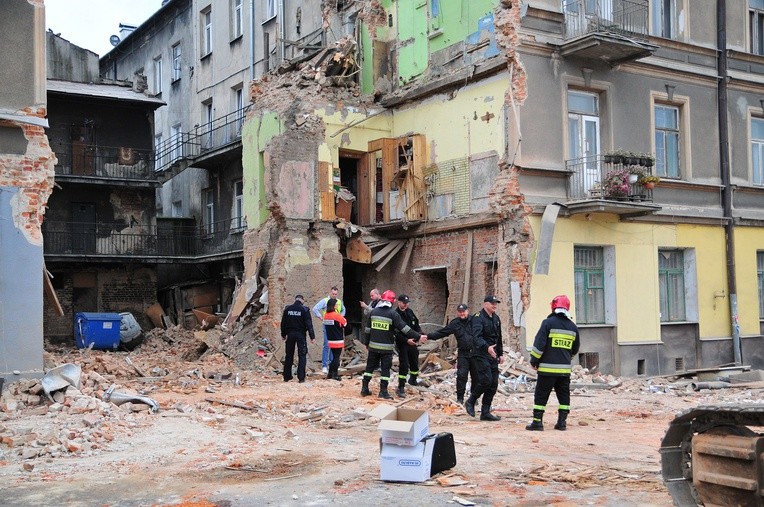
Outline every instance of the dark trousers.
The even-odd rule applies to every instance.
[[[559,411],[570,411],[570,375],[555,376],[551,375],[538,375],[537,381],[534,394],[534,410],[538,410],[545,411],[546,405],[552,390],[554,390],[559,404]]]
[[[496,359],[479,354],[472,357],[474,372],[478,381],[478,386],[472,390],[471,397],[476,400],[482,396],[482,406],[490,408],[493,399],[498,387],[498,378],[499,374],[498,363]]]
[[[338,370],[340,363],[340,357],[343,350],[342,348],[331,348],[331,361],[328,368],[328,378],[332,378],[338,375]]]
[[[368,352],[366,368],[365,367],[364,378],[371,378],[375,369],[381,366],[381,380],[386,382],[389,381],[391,368],[393,360],[393,352],[380,352],[370,348]]]
[[[400,339],[401,338],[395,340],[399,355],[399,369],[398,373],[399,379],[405,379],[410,371],[415,376],[419,373],[418,360],[418,348],[407,343],[408,338]]]
[[[298,380],[305,380],[306,371],[307,343],[305,333],[291,332],[287,335],[285,346],[285,356],[283,373],[284,381],[292,380],[292,371],[295,348],[297,348],[298,356],[298,363],[297,374]]]
[[[468,376],[472,377],[471,392],[474,392],[477,386],[477,375],[474,370],[474,364],[471,358],[470,352],[465,352],[459,351],[457,358],[456,392],[458,398],[463,398],[466,391],[466,385],[468,380]]]

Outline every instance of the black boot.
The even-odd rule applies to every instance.
[[[567,427],[566,420],[569,412],[567,411],[559,411],[558,414],[558,418],[557,422],[554,427],[555,430],[565,431]]]
[[[465,403],[465,409],[466,411],[471,417],[475,417],[475,404],[477,400],[477,396],[471,395],[467,400]]]
[[[406,397],[405,396],[405,386],[406,380],[404,379],[399,379],[398,384],[398,389],[397,387],[396,395],[400,398]]]
[[[531,431],[544,431],[543,425],[543,421],[544,411],[540,410],[533,410],[533,420],[531,424],[527,425],[525,429]]]
[[[378,395],[378,398],[387,399],[393,399],[393,398],[388,392],[388,381],[383,379],[380,383],[380,391]]]
[[[418,373],[416,374],[411,373],[409,377],[408,383],[413,386],[419,386],[417,378],[418,377]]]
[[[464,395],[462,394],[457,394],[457,396],[456,400],[458,404],[464,404]]]
[[[369,385],[371,377],[365,376],[364,375],[362,382],[361,396],[368,396],[372,394],[369,389]]]
[[[501,417],[495,415],[490,412],[491,407],[483,405],[481,408],[481,412],[480,421],[497,421],[501,419]]]

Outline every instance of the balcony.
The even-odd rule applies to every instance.
[[[240,256],[243,249],[243,232],[246,227],[241,218],[222,220],[209,225],[157,230],[156,226],[144,226],[138,225],[130,227],[124,224],[67,222],[45,221],[43,225],[44,253],[46,260],[88,262],[111,262],[119,260],[134,260],[153,263],[186,262],[197,262],[202,257],[214,259]]]
[[[560,52],[562,56],[574,56],[586,59],[604,61],[612,66],[651,55],[659,47],[648,42],[649,28],[649,11],[648,0],[566,0],[563,5],[564,21],[563,43]]]
[[[126,147],[118,147],[78,145],[73,144],[69,146],[62,144],[53,146],[58,162],[55,167],[56,179],[85,183],[121,183],[126,185],[135,186],[141,182],[152,188],[157,186],[156,177],[154,170],[154,156],[152,151]]]
[[[652,174],[652,168],[640,164],[639,160],[617,160],[605,155],[595,155],[586,157],[568,160],[564,163],[571,175],[568,181],[568,200],[566,207],[569,214],[599,212],[612,213],[623,215],[640,215],[654,213],[662,208],[653,204],[653,191],[649,184],[644,185],[640,183],[640,177],[637,173],[648,175]]]
[[[166,141],[159,144],[155,147],[155,164],[157,173],[172,170],[179,172],[189,166],[204,168],[213,168],[221,163],[225,164],[241,156],[240,152],[241,132],[246,114],[250,106],[248,105],[202,125],[196,125],[193,130],[177,134]]]

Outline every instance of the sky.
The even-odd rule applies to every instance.
[[[46,29],[50,28],[54,32],[77,46],[90,50],[102,56],[109,52],[113,47],[109,41],[110,35],[119,35],[119,24],[140,25],[161,7],[162,0],[45,0]]]

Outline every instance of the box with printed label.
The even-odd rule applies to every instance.
[[[429,429],[429,419],[427,411],[404,408],[399,408],[392,406],[383,404],[378,406],[370,412],[371,416],[379,418],[380,422],[378,428],[381,433],[381,439],[383,443],[405,446],[414,446],[427,436]]]
[[[423,482],[431,477],[431,462],[434,439],[426,439],[413,446],[406,446],[382,443],[380,453],[380,479],[384,481],[419,482]]]

